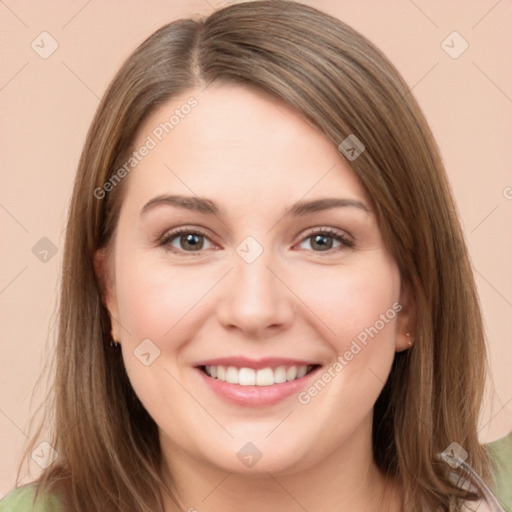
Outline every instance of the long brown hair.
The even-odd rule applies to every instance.
[[[139,401],[130,384],[120,353],[109,346],[111,327],[94,264],[96,250],[110,247],[129,175],[100,199],[95,192],[111,179],[133,149],[132,144],[142,122],[159,106],[187,90],[213,82],[243,84],[272,95],[292,107],[337,146],[352,134],[365,144],[365,151],[349,164],[372,200],[383,236],[399,267],[403,281],[411,287],[417,309],[414,348],[396,355],[389,379],[374,407],[373,455],[380,470],[401,482],[408,510],[420,510],[424,505],[442,510],[459,510],[459,497],[472,497],[451,483],[448,465],[435,457],[455,441],[469,453],[468,463],[489,482],[491,477],[489,460],[476,435],[485,377],[486,354],[480,309],[463,237],[438,147],[414,97],[394,66],[372,43],[341,21],[300,3],[281,0],[245,2],[224,8],[201,20],[179,20],[165,25],[143,42],[122,66],[103,97],[89,131],[77,170],[67,226],[60,297],[54,384],[48,406],[54,427],[50,443],[60,456],[38,479],[42,492],[63,488],[70,508],[79,512],[95,510],[124,511],[162,510],[162,462],[157,426]],[[27,457],[37,441],[37,434],[27,449]]]

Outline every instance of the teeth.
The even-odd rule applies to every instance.
[[[260,386],[264,386],[273,385],[274,383],[274,373],[272,369],[270,368],[263,368],[265,369],[258,370],[256,373],[256,385]]]
[[[286,368],[283,366],[276,368],[273,373],[274,373],[274,383],[279,384],[277,383],[282,383],[286,382]]]
[[[293,366],[289,367],[281,366],[274,369],[269,367],[257,370],[245,367],[241,368],[220,366],[215,366],[205,366],[205,371],[210,377],[233,384],[238,384],[242,386],[268,386],[298,379],[304,377],[313,366]]]
[[[237,369],[237,368],[230,366],[231,367],[227,367],[225,375],[225,381],[234,384],[238,384],[239,382],[239,373]]]
[[[300,366],[299,368],[298,366],[297,374],[296,378],[301,378],[306,375],[307,371],[307,367],[305,366]]]
[[[248,368],[242,368],[238,371],[239,373],[239,379],[238,383],[243,386],[256,385],[256,377],[257,373],[254,369]],[[235,383],[230,381],[226,380],[226,382]]]
[[[298,371],[297,367],[293,366],[292,366],[286,371],[286,375],[287,381],[291,381],[295,379],[297,376]]]

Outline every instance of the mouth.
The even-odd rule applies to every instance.
[[[241,386],[271,386],[277,384],[282,384],[300,379],[307,375],[320,366],[316,364],[308,365],[283,365],[275,367],[269,366],[262,368],[242,367],[219,365],[201,365],[198,368],[209,377],[220,381]]]
[[[194,367],[204,385],[216,396],[233,405],[252,407],[267,407],[278,403],[298,393],[306,387],[315,377],[322,365],[320,364],[288,359],[266,359],[257,361],[244,358],[229,358],[204,361]]]

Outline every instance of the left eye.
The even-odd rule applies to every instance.
[[[301,245],[309,241],[310,248],[311,248],[316,252],[327,252],[333,249],[340,249],[340,247],[351,247],[354,245],[345,236],[338,232],[326,231],[319,231],[308,236],[301,242]],[[338,242],[338,246],[334,246],[334,242]]]

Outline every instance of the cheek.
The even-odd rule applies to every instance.
[[[338,354],[348,349],[352,340],[359,338],[364,342],[365,335],[369,337],[368,330],[375,336],[375,327],[381,340],[393,337],[397,306],[400,288],[400,282],[395,267],[384,260],[371,264],[333,269],[319,269],[314,272],[304,273],[296,285],[297,294],[315,315],[319,324],[323,324],[323,331]]]
[[[333,416],[342,422],[348,413],[356,424],[369,412],[388,377],[395,355],[396,316],[401,307],[398,302],[400,295],[400,279],[396,265],[376,253],[374,258],[370,258],[362,264],[307,273],[308,278],[302,280],[299,293],[303,294],[304,301],[315,314],[315,330],[323,332],[323,339],[331,347],[332,359],[319,379],[324,382],[316,382],[299,397],[299,403],[306,404],[312,403],[319,418],[325,413],[325,422]],[[340,406],[335,411],[323,410],[324,404],[335,402]],[[345,435],[340,431],[337,435]]]
[[[117,262],[116,277],[116,287],[120,320],[123,327],[122,354],[132,387],[144,406],[149,412],[158,425],[176,425],[171,421],[177,407],[190,408],[190,399],[177,382],[182,380],[179,363],[181,350],[194,336],[197,330],[197,316],[202,304],[201,299],[213,285],[217,279],[210,269],[200,269],[200,266],[187,268],[170,265],[161,260],[157,262],[134,252],[132,257],[120,257]],[[145,366],[142,353],[149,353],[149,365]],[[148,339],[154,343],[157,348],[143,340]],[[171,398],[174,407],[167,407]]]
[[[400,294],[400,280],[397,268],[382,257],[369,264],[338,269],[322,274],[310,275],[301,290],[307,304],[318,316],[316,323],[317,330],[322,329],[324,339],[330,346],[333,358],[313,383],[298,396],[299,403],[305,406],[305,411],[316,418],[315,422],[324,426],[320,436],[325,436],[324,450],[329,451],[333,437],[341,442],[351,430],[358,426],[370,412],[388,377],[395,356],[395,335],[397,313],[402,309],[398,301]]]
[[[216,279],[212,272],[200,267],[173,267],[164,263],[150,264],[143,257],[120,260],[118,264],[117,279],[117,289],[119,309],[119,314],[124,328],[131,334],[134,344],[138,340],[146,338],[154,339],[158,344],[160,340],[179,339],[177,335],[187,324],[187,316],[192,309],[201,306],[201,299],[213,285]],[[169,336],[172,330],[174,336]]]

